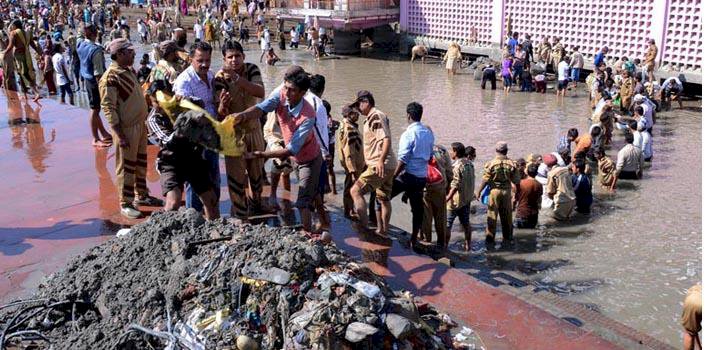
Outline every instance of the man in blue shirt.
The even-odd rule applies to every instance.
[[[317,193],[323,159],[321,153],[315,133],[316,121],[316,112],[311,104],[303,98],[310,88],[310,78],[301,66],[290,66],[284,76],[284,84],[267,98],[260,103],[242,112],[229,116],[235,118],[237,124],[250,119],[258,119],[267,113],[275,111],[286,147],[280,150],[256,151],[246,155],[247,159],[256,158],[277,158],[284,159],[292,156],[297,165],[299,183],[298,196],[295,205],[299,210],[304,231],[309,234],[313,233],[312,229],[311,212]]]
[[[604,46],[601,50],[601,51],[596,54],[594,58],[594,63],[595,67],[600,67],[600,65],[604,63],[605,56],[608,52],[608,47]]]
[[[515,54],[515,49],[518,44],[518,38],[519,34],[517,32],[513,32],[511,39],[510,37],[507,44],[508,45],[508,49],[510,54],[513,55]]]
[[[426,185],[428,163],[432,155],[433,146],[435,141],[432,131],[421,123],[423,111],[423,106],[415,101],[407,105],[407,112],[409,125],[400,138],[397,156],[398,161],[394,177],[391,199],[405,191],[405,196],[409,198],[412,214],[412,225],[411,240],[412,244],[416,243],[422,225],[423,211],[423,191]]]

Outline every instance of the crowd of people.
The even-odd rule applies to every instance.
[[[326,77],[308,74],[295,65],[286,70],[283,84],[266,94],[258,65],[244,62],[244,46],[248,43],[247,19],[257,26],[262,63],[273,64],[279,60],[271,46],[271,35],[263,15],[267,9],[254,0],[247,5],[248,18],[239,16],[239,4],[220,2],[195,7],[194,42],[188,49],[187,34],[180,21],[189,9],[185,3],[158,11],[151,2],[146,8],[146,17],[136,20],[137,38],[143,43],[153,43],[154,51],[143,55],[135,72],[130,26],[117,5],[103,6],[60,4],[10,8],[10,28],[3,43],[3,86],[12,90],[17,82],[26,96],[30,89],[39,97],[30,49],[34,49],[49,94],[59,93],[61,102],[74,103],[74,93],[84,89],[89,102],[92,137],[95,147],[117,146],[117,173],[121,196],[121,213],[130,218],[140,217],[140,205],[162,205],[162,201],[148,194],[145,180],[147,137],[162,147],[158,159],[166,211],[178,208],[185,190],[186,205],[204,211],[207,218],[217,218],[220,182],[218,153],[180,137],[157,99],[158,91],[193,101],[217,119],[234,118],[245,138],[247,154],[240,157],[225,156],[232,217],[243,221],[256,214],[275,210],[276,189],[281,181],[290,191],[289,172],[298,171],[299,191],[297,203],[306,232],[327,230],[330,222],[324,206],[324,194],[336,191],[333,161],[338,154],[346,176],[343,193],[344,212],[359,230],[368,231],[370,222],[377,225],[374,234],[386,234],[391,215],[391,199],[401,193],[412,209],[411,241],[431,241],[434,226],[440,248],[447,249],[454,220],[458,218],[465,232],[464,247],[468,251],[471,241],[470,212],[476,199],[488,206],[486,243],[493,243],[499,216],[504,243],[512,243],[513,217],[518,228],[535,228],[541,207],[551,207],[554,219],[567,220],[574,210],[587,215],[593,202],[591,174],[596,173],[601,186],[613,192],[619,179],[641,179],[645,162],[653,159],[652,132],[655,115],[661,101],[667,102],[682,93],[682,82],[672,77],[657,87],[652,78],[656,50],[651,39],[643,66],[624,57],[612,67],[605,66],[606,47],[594,59],[595,70],[586,79],[592,111],[589,132],[570,129],[561,139],[555,152],[510,160],[504,141],[496,146],[496,158],[485,164],[482,181],[475,186],[475,148],[456,142],[448,148],[435,144],[432,131],[422,123],[423,107],[415,101],[405,108],[410,124],[396,148],[391,139],[388,117],[376,108],[373,94],[360,90],[353,104],[343,107],[341,122],[331,117],[331,105],[323,99]],[[520,42],[515,32],[506,43],[500,76],[507,93],[515,83],[524,91],[545,90],[548,69],[558,74],[558,94],[564,96],[570,80],[575,90],[585,61],[576,47],[569,56],[559,39],[546,40],[534,49],[528,34]],[[290,28],[291,49],[304,40],[318,58],[328,36],[315,17]],[[447,70],[453,75],[462,57],[460,45],[452,44],[444,56]],[[615,129],[622,130],[626,144],[619,152],[615,162],[606,155]],[[495,90],[496,69],[489,65],[483,69],[482,88],[489,82]],[[224,64],[215,74],[210,68],[213,50],[221,50]],[[272,183],[269,204],[261,203],[262,185]],[[285,49],[284,21],[277,22],[281,50]],[[425,47],[414,47],[412,58],[428,53]],[[318,215],[318,228],[312,226],[311,211]],[[107,28],[111,28],[106,45],[101,44]],[[531,82],[533,69],[543,79]],[[360,115],[364,118],[362,136],[358,130]],[[105,67],[106,55],[110,55],[111,66]],[[267,158],[271,175],[264,172]],[[103,110],[108,127],[100,119]],[[231,18],[240,18],[236,27]]]
[[[432,232],[436,231],[436,246],[447,251],[456,218],[464,230],[463,250],[471,250],[473,231],[470,218],[477,200],[487,208],[485,244],[494,244],[499,220],[503,245],[513,245],[513,228],[530,229],[537,227],[541,210],[547,207],[553,220],[569,220],[574,214],[589,215],[593,204],[593,182],[612,193],[620,180],[641,180],[645,168],[653,159],[653,125],[661,106],[677,100],[681,108],[682,82],[674,76],[659,84],[654,77],[657,50],[650,39],[644,59],[622,58],[608,66],[605,60],[609,50],[604,46],[594,58],[594,68],[585,81],[592,111],[589,130],[568,129],[552,152],[514,159],[508,156],[508,143],[496,142],[494,158],[484,165],[481,180],[476,183],[476,148],[458,141],[446,146],[437,144],[433,130],[425,124],[425,106],[415,101],[402,108],[409,124],[395,145],[388,116],[376,107],[375,96],[365,89],[356,93],[351,103],[337,107],[341,118],[335,118],[331,104],[324,98],[327,78],[293,65],[284,70],[282,84],[266,92],[258,64],[245,62],[244,48],[249,42],[249,24],[256,27],[261,56],[258,62],[274,65],[278,60],[264,15],[268,8],[263,1],[249,1],[246,7],[248,16],[240,16],[238,1],[195,6],[194,43],[189,45],[182,18],[189,13],[186,0],[158,11],[157,2],[147,5],[145,18],[137,19],[132,37],[131,26],[117,4],[39,3],[26,7],[14,2],[1,2],[0,45],[3,89],[32,93],[37,102],[42,84],[63,103],[75,104],[75,93],[86,93],[94,147],[116,146],[116,168],[121,214],[133,220],[142,216],[140,206],[161,206],[166,210],[177,210],[185,200],[185,206],[203,212],[208,220],[219,218],[220,178],[220,154],[180,133],[159,94],[193,102],[219,121],[232,119],[245,147],[244,155],[223,157],[231,207],[229,216],[240,222],[279,210],[277,188],[291,191],[291,174],[295,172],[298,185],[296,205],[304,234],[323,239],[331,224],[325,204],[326,193],[338,194],[333,162],[338,159],[345,174],[342,195],[343,212],[359,232],[386,236],[392,214],[392,200],[401,194],[412,210],[411,245],[433,241]],[[558,38],[545,39],[534,49],[529,34],[522,40],[513,32],[505,46],[500,72],[492,64],[482,68],[482,89],[489,83],[494,90],[500,77],[506,94],[516,85],[522,91],[546,93],[548,71],[556,75],[557,96],[563,97],[581,81],[584,59],[575,46],[570,54]],[[286,33],[293,50],[304,40],[316,61],[324,54],[329,37],[316,18],[308,19],[285,31],[283,20],[277,20],[278,46],[286,51]],[[157,163],[163,200],[150,195],[146,182],[148,142],[160,147]],[[463,57],[459,44],[452,44],[443,57],[448,73],[454,75]],[[155,49],[142,56],[136,71],[133,38]],[[615,135],[625,142],[614,160],[606,154]],[[412,49],[412,60],[429,52],[421,45]],[[222,54],[222,67],[212,67],[212,57]],[[262,200],[263,185],[270,184],[268,201]],[[33,62],[42,73],[37,78]]]
[[[497,220],[500,216],[504,244],[512,240],[513,227],[536,228],[540,208],[551,208],[553,219],[568,220],[574,211],[588,215],[593,202],[592,187],[592,173],[603,189],[614,193],[619,179],[642,179],[644,169],[653,159],[653,127],[657,112],[664,107],[669,111],[673,100],[682,108],[682,82],[676,77],[668,78],[660,84],[653,78],[657,49],[653,40],[649,38],[647,52],[642,60],[623,57],[608,67],[605,59],[609,51],[605,46],[595,55],[591,74],[585,80],[592,112],[588,131],[571,128],[562,136],[555,151],[544,155],[532,154],[514,161],[507,158],[507,144],[499,143],[496,148],[497,157],[485,165],[482,180],[474,194],[460,188],[458,193],[466,193],[464,205],[449,205],[449,227],[452,218],[458,215],[465,232],[465,249],[470,245],[468,217],[460,217],[474,199],[479,199],[488,207],[486,237],[487,244],[494,241]],[[518,86],[521,91],[546,93],[548,84],[547,74],[554,71],[558,97],[565,97],[568,89],[576,90],[585,66],[584,58],[576,46],[569,54],[559,38],[553,38],[551,44],[547,38],[534,48],[529,34],[521,41],[518,33],[512,33],[503,48],[500,71],[491,63],[482,68],[481,88],[485,89],[488,84],[495,90],[497,80],[502,79],[505,93],[512,91],[513,86]],[[455,74],[462,60],[461,46],[452,42],[443,58],[448,74]],[[612,147],[612,138],[615,130],[619,130],[624,140],[624,144],[613,161],[605,152]],[[418,57],[424,58],[429,52],[425,46],[417,45],[412,48],[411,62]],[[438,161],[441,173],[451,174],[451,160]],[[441,224],[437,229],[441,241],[446,242],[447,233]],[[449,177],[451,191],[461,184]],[[452,145],[452,157],[461,147],[459,143]],[[435,158],[447,154],[434,151]],[[443,205],[443,200],[430,206],[435,207]]]
[[[578,46],[572,46],[570,52],[560,38],[544,38],[538,46],[534,47],[530,34],[525,34],[524,39],[516,32],[511,32],[502,49],[500,68],[490,64],[481,67],[481,88],[485,89],[488,84],[495,90],[497,81],[501,80],[506,94],[511,92],[515,85],[522,92],[531,92],[546,93],[549,79],[547,73],[555,73],[556,91],[557,97],[565,97],[568,90],[573,90],[576,94],[578,85],[582,80],[582,73],[585,68],[585,59]],[[607,64],[608,47],[603,47],[594,55],[592,72],[584,81],[589,89],[590,99],[596,104],[605,92],[610,94],[615,105],[621,108],[622,112],[630,112],[629,106],[634,95],[643,94],[665,104],[666,108],[670,109],[670,101],[676,101],[682,109],[681,97],[683,90],[682,81],[677,77],[671,77],[662,82],[654,78],[658,51],[654,39],[648,39],[646,43],[648,47],[643,58],[620,57],[611,64]],[[462,48],[457,42],[451,42],[442,59],[449,74],[454,74],[463,62]],[[420,56],[423,61],[429,52],[425,45],[415,45],[411,52],[411,61]]]

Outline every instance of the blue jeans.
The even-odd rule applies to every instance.
[[[512,80],[513,78],[513,83],[518,82],[522,81],[521,80],[520,78],[523,72],[523,66],[521,65],[519,66],[513,66],[513,75]]]
[[[521,85],[521,91],[524,91],[531,92],[534,90],[532,85],[530,81],[522,80]]]
[[[203,157],[209,165],[208,171],[211,181],[214,186],[214,190],[217,197],[217,202],[219,202],[220,192],[219,158],[219,154],[210,150],[203,150]],[[197,194],[192,191],[192,186],[188,183],[186,187],[186,198],[185,200],[187,208],[193,208],[199,212],[203,212],[203,204]]]
[[[512,83],[512,77],[510,76],[503,75],[504,87],[511,87]]]
[[[451,229],[453,226],[454,220],[458,217],[461,225],[464,226],[469,225],[470,221],[470,217],[471,211],[470,206],[470,202],[457,209],[453,210],[447,210],[447,229]]]

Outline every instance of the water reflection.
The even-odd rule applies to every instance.
[[[94,150],[94,163],[98,181],[99,201],[99,208],[101,217],[108,218],[120,211],[119,204],[119,198],[116,185],[114,183],[108,168],[108,160],[116,155],[114,154],[109,154],[109,148],[96,147]]]
[[[52,153],[51,144],[56,140],[56,132],[53,128],[49,134],[49,141],[45,141],[45,130],[39,122],[29,122],[25,127],[25,133],[27,145],[26,150],[27,156],[34,170],[40,174],[45,172],[47,168],[46,161]]]
[[[46,161],[52,153],[52,144],[56,139],[56,129],[51,129],[47,134],[41,122],[41,105],[32,102],[21,100],[16,92],[11,91],[7,91],[7,100],[8,122],[11,133],[11,143],[13,148],[25,150],[26,157],[36,174],[44,174],[48,167]]]

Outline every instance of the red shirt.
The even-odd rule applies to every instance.
[[[518,218],[526,218],[538,215],[541,197],[543,193],[543,186],[533,178],[527,177],[520,182],[519,189],[516,194],[517,205],[516,216]]]

